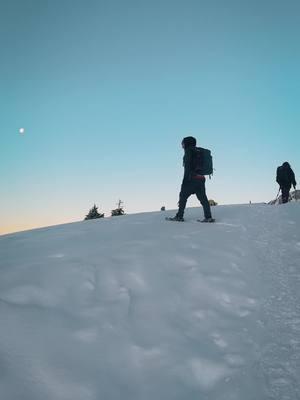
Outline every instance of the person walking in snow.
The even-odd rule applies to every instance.
[[[198,170],[197,165],[197,154],[201,154],[200,150],[208,151],[206,149],[196,148],[196,139],[190,136],[184,138],[181,144],[184,151],[183,163],[184,169],[184,175],[179,196],[179,200],[178,204],[179,208],[177,214],[173,217],[166,218],[167,220],[176,221],[184,221],[184,212],[188,198],[193,194],[195,194],[203,207],[204,215],[204,219],[200,222],[214,222],[214,219],[212,218],[210,205],[206,195],[205,184],[205,176],[196,171]]]
[[[295,179],[295,175],[288,162],[284,162],[282,165],[277,168],[276,178],[276,182],[279,184],[281,192],[282,192],[282,203],[287,203],[289,199],[289,194],[292,184],[295,190],[297,184]]]

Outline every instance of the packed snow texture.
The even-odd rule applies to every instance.
[[[154,400],[264,400],[300,400],[300,237],[299,232],[300,202],[280,206],[260,205],[218,206],[213,208],[216,224],[201,224],[195,220],[203,215],[199,208],[187,209],[185,223],[164,221],[172,212],[148,213],[87,221],[13,234],[0,237],[0,396],[2,400]]]

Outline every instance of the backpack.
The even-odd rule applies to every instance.
[[[193,154],[192,164],[193,166],[193,170],[196,174],[201,175],[213,175],[213,161],[212,157],[211,152],[210,150],[199,147],[195,147]]]

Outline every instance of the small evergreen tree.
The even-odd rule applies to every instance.
[[[104,217],[104,213],[100,213],[98,212],[98,208],[94,203],[94,205],[89,211],[89,212],[84,219],[84,220],[88,220],[93,219],[102,218]]]
[[[123,203],[120,199],[117,204],[118,207],[115,209],[111,211],[111,216],[117,216],[124,215],[125,213],[123,207]]]

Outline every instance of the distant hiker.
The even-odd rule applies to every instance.
[[[203,207],[205,218],[200,222],[215,222],[211,215],[210,205],[206,195],[205,186],[205,175],[209,175],[213,173],[212,162],[210,151],[205,149],[196,147],[196,139],[193,137],[185,137],[182,141],[182,147],[184,150],[183,164],[184,168],[184,175],[179,196],[179,200],[178,204],[179,208],[177,214],[173,217],[166,218],[169,220],[174,221],[184,221],[184,212],[188,198],[193,194],[195,194]]]
[[[295,179],[295,175],[288,162],[284,162],[282,165],[277,168],[276,181],[279,185],[282,193],[282,203],[287,203],[289,199],[289,194],[292,184],[295,190],[297,184]]]

